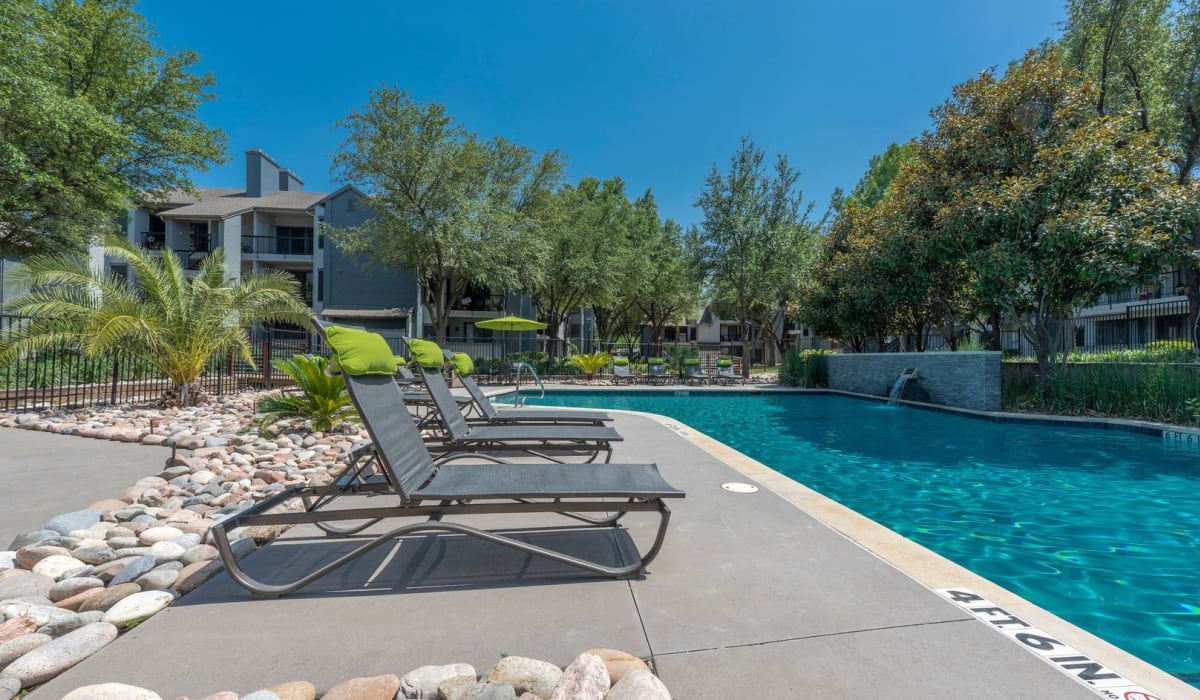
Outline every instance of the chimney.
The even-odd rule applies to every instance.
[[[279,166],[264,152],[256,147],[246,150],[246,196],[251,197],[263,197],[274,193],[280,190],[281,177]]]

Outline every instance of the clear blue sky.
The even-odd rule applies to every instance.
[[[200,186],[242,186],[245,149],[258,147],[301,176],[310,192],[336,189],[328,164],[342,137],[333,123],[367,101],[370,89],[386,82],[411,90],[417,100],[442,102],[468,128],[484,136],[498,135],[540,150],[559,148],[569,159],[569,177],[623,177],[632,196],[652,188],[663,216],[688,224],[702,218],[693,204],[713,163],[724,169],[741,136],[748,133],[770,153],[783,152],[802,173],[803,193],[823,212],[835,187],[853,188],[873,155],[928,128],[930,109],[948,97],[952,86],[991,66],[1001,67],[1057,32],[1065,11],[1060,0],[905,0],[726,2],[507,1],[438,3],[293,0],[141,0],[137,8],[157,30],[161,47],[198,51],[202,69],[215,74],[217,99],[202,108],[201,117],[229,134],[229,164],[195,176]]]

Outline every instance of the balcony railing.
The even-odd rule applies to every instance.
[[[243,236],[241,238],[241,249],[243,254],[250,255],[276,255],[309,256],[313,255],[313,244],[312,237],[257,236]]]
[[[458,311],[504,311],[505,295],[501,294],[494,294],[492,295],[476,295],[464,296],[451,306],[451,310]]]

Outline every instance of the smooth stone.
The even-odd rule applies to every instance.
[[[512,686],[506,683],[488,682],[481,682],[468,688],[458,696],[456,700],[517,700],[516,692]]]
[[[315,700],[316,694],[315,686],[311,683],[306,681],[295,681],[270,687],[266,690],[273,692],[281,700]]]
[[[636,670],[630,672],[611,688],[604,700],[672,700],[669,690],[655,675],[648,671]]]
[[[478,675],[473,666],[463,663],[458,663],[447,665],[433,665],[423,666],[408,672],[401,679],[401,690],[406,699],[435,700],[438,696],[438,688],[442,683],[457,677],[469,677],[473,683]]]
[[[41,560],[32,569],[35,574],[39,574],[55,580],[59,579],[62,575],[71,570],[86,566],[84,563],[70,556],[56,555],[51,555]]]
[[[611,682],[604,661],[596,655],[582,653],[564,669],[548,700],[603,700],[610,688]]]
[[[54,584],[49,591],[48,597],[51,601],[56,603],[71,597],[89,589],[104,587],[104,582],[98,578],[92,577],[76,577],[62,580]]]
[[[12,569],[16,567],[16,551],[0,551],[0,569]]]
[[[51,539],[58,538],[61,534],[53,530],[41,529],[36,531],[17,536],[8,547],[9,550],[18,550],[22,547],[39,544]]]
[[[136,556],[123,555],[120,559],[115,560],[106,564],[96,566],[92,575],[108,582],[131,562],[137,558]]]
[[[87,564],[96,565],[107,563],[116,559],[118,555],[111,546],[107,544],[90,547],[82,547],[75,550],[72,554],[75,558]]]
[[[101,587],[97,588],[88,588],[70,597],[54,603],[55,606],[66,610],[77,611],[90,599],[104,592],[106,588]]]
[[[48,597],[48,593],[54,582],[52,578],[29,571],[17,569],[7,569],[0,572],[0,600],[33,597],[37,596]]]
[[[197,533],[185,533],[184,535],[171,541],[175,544],[184,547],[185,550],[192,548],[201,544],[203,538],[201,534]]]
[[[59,546],[31,545],[20,548],[16,551],[15,558],[16,563],[22,568],[32,570],[39,562],[51,556],[72,556],[71,550]]]
[[[60,700],[162,700],[161,696],[154,692],[146,689],[130,685],[118,683],[104,683],[80,687],[63,696]]]
[[[190,592],[223,569],[221,562],[210,560],[187,565],[180,571],[174,587],[181,595]]]
[[[97,511],[103,514],[110,514],[126,509],[129,504],[124,501],[117,499],[105,499],[92,504],[88,509]]]
[[[563,673],[558,667],[544,661],[518,656],[507,656],[499,661],[486,675],[485,679],[492,682],[509,683],[518,694],[528,691],[548,699]]]
[[[198,544],[184,551],[184,553],[179,560],[186,564],[192,564],[197,562],[213,560],[219,558],[219,552],[215,546],[206,544]]]
[[[603,661],[608,671],[611,683],[614,685],[630,672],[634,670],[642,670],[650,672],[648,665],[640,658],[619,650],[604,648],[588,649],[582,653],[591,654],[600,657]]]
[[[135,582],[145,591],[170,589],[179,577],[179,571],[177,570],[156,568],[140,577]]]
[[[75,530],[85,530],[101,520],[102,513],[96,510],[85,509],[58,515],[52,518],[43,525],[42,529],[49,530],[65,535]]]
[[[4,668],[13,661],[36,648],[52,640],[51,636],[35,632],[20,636],[0,644],[0,669]]]
[[[219,692],[211,694],[199,699],[200,700],[239,700],[239,695],[231,691],[219,691]]]
[[[473,678],[468,678],[464,676],[452,678],[440,684],[438,688],[437,700],[459,700],[467,692],[475,688],[478,682]]]
[[[105,612],[124,598],[141,592],[140,586],[135,583],[129,582],[110,586],[101,593],[83,603],[79,608],[80,612],[98,611]]]
[[[54,677],[88,657],[117,638],[117,628],[110,623],[100,622],[88,625],[57,639],[50,641],[27,653],[10,664],[0,674],[0,678],[15,678],[20,680],[23,688],[41,683]]]
[[[106,540],[108,546],[114,549],[121,550],[143,546],[140,541],[136,536],[120,536],[118,537],[111,537]],[[125,556],[122,552],[118,554]]]
[[[153,615],[169,605],[177,596],[172,592],[155,590],[136,593],[124,598],[108,609],[104,614],[103,622],[119,626],[126,626],[131,623],[143,620]]]
[[[141,542],[146,545],[152,545],[158,542],[168,542],[183,535],[183,531],[171,526],[159,526],[155,527],[151,527],[141,532],[138,537]]]
[[[150,555],[160,562],[174,561],[180,559],[187,550],[182,546],[169,541],[160,541],[153,544],[150,548]]]
[[[145,555],[132,560],[128,564],[112,577],[109,583],[110,587],[130,582],[135,580],[139,577],[153,569],[157,565],[157,561],[153,556]]]
[[[241,696],[241,700],[281,700],[281,698],[274,692],[267,690],[259,690],[246,695]]]
[[[19,680],[11,678],[0,678],[0,700],[13,700],[21,689],[21,684]]]
[[[52,621],[44,625],[37,630],[38,633],[45,634],[53,638],[57,638],[98,620],[94,620],[78,615],[73,615],[69,618],[64,618]]]
[[[35,632],[40,625],[31,615],[23,614],[11,618],[0,624],[0,643],[6,642],[24,635]]]
[[[59,579],[61,581],[73,578],[92,577],[95,569],[94,565],[86,565],[66,571]]]
[[[400,687],[400,678],[393,674],[386,674],[378,676],[348,679],[337,684],[322,696],[322,700],[393,700]]]
[[[39,626],[45,625],[55,621],[71,618],[75,617],[75,613],[71,611],[56,607],[52,605],[31,604],[27,606],[22,614],[28,616]]]

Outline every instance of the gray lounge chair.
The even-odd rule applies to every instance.
[[[665,499],[685,497],[685,493],[664,481],[655,464],[566,465],[554,463],[514,464],[478,455],[464,455],[477,463],[436,463],[424,445],[394,380],[388,376],[345,376],[351,398],[373,442],[352,452],[350,464],[339,479],[325,486],[292,487],[214,525],[210,531],[227,573],[233,581],[256,596],[275,597],[291,593],[398,537],[423,532],[445,532],[474,538],[617,579],[638,574],[655,558],[663,543],[670,515]],[[387,518],[422,518],[370,538],[352,551],[314,569],[294,581],[267,584],[248,575],[232,551],[227,532],[240,527],[262,525],[314,524],[333,536],[356,534]],[[480,529],[461,522],[465,516],[503,514],[560,514],[593,527],[616,528],[621,518],[629,512],[658,512],[660,522],[652,545],[628,565],[611,566],[511,537],[506,532]],[[400,498],[397,506],[373,498],[366,507],[346,507],[337,498],[347,495],[385,495]],[[270,513],[295,498],[303,501],[304,511]],[[525,538],[542,528],[522,528],[520,537]],[[365,476],[372,467],[379,473]]]
[[[637,379],[630,371],[628,358],[622,357],[613,357],[613,384],[616,385],[623,383],[635,384]]]
[[[730,384],[735,383],[745,384],[745,379],[733,371],[733,363],[731,359],[717,359],[717,371],[713,382],[724,384]]]
[[[699,384],[708,384],[711,378],[701,369],[699,358],[687,358],[683,360],[683,378],[685,382],[690,385],[694,383]]]
[[[590,454],[589,462],[595,461],[601,453],[605,453],[605,463],[611,459],[612,443],[623,439],[612,427],[588,425],[544,424],[528,424],[470,425],[458,407],[440,368],[417,365],[419,371],[439,415],[444,433],[437,448],[449,455],[465,451],[520,451],[556,461],[547,451]],[[445,357],[439,348],[435,354],[440,358]]]
[[[650,357],[647,361],[647,375],[646,379],[647,383],[660,384],[668,384],[673,383],[674,379],[667,371],[667,367],[664,359],[660,357]]]
[[[585,424],[600,425],[613,420],[607,413],[594,410],[576,409],[498,408],[493,405],[488,397],[475,381],[470,371],[464,374],[455,360],[461,361],[466,355],[445,350],[444,355],[449,362],[460,382],[471,398],[475,409],[482,415],[484,422],[491,424],[532,423],[575,424]]]

